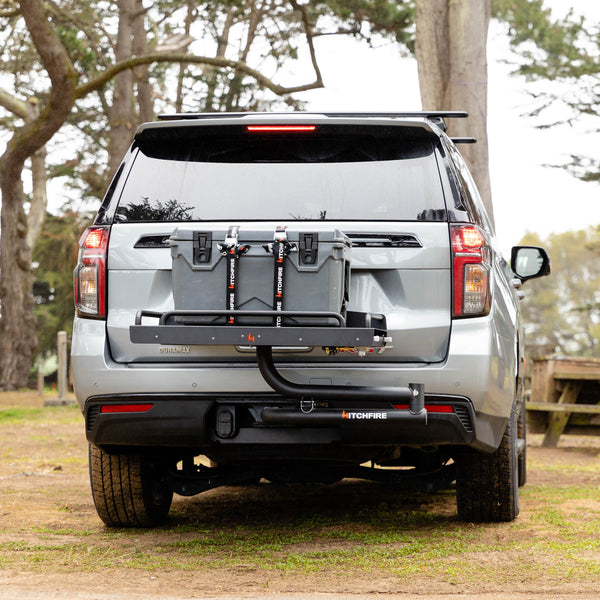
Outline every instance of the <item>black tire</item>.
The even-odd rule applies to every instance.
[[[144,457],[138,455],[118,454],[110,454],[90,444],[89,451],[89,470],[93,499],[98,515],[108,527],[150,527],[165,521],[171,505],[173,494],[161,480],[152,463]]]
[[[526,416],[526,409],[525,404],[523,401],[521,408],[518,421],[518,437],[523,443],[522,449],[518,457],[518,486],[522,487],[526,484],[527,478],[527,439]]]
[[[457,506],[459,519],[468,522],[506,522],[514,520],[519,513],[517,431],[517,415],[513,412],[506,429],[499,447],[493,454],[485,454],[477,452],[464,453],[457,458]]]

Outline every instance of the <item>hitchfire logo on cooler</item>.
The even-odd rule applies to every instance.
[[[348,412],[344,410],[342,413],[342,419],[347,419],[351,420],[358,419],[367,419],[365,420],[374,419],[387,419],[387,412]]]

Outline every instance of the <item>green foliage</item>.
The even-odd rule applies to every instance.
[[[89,216],[71,212],[60,216],[48,215],[34,253],[34,264],[36,265],[34,287],[35,304],[34,313],[37,321],[38,353],[45,354],[56,350],[56,335],[58,331],[72,332],[73,306],[73,272],[77,259],[79,237],[89,220]]]
[[[72,26],[61,26],[56,28],[57,33],[62,43],[69,52],[70,57],[74,64],[78,67],[85,72],[93,71],[97,61],[97,57],[85,40],[81,38],[81,33],[76,27]]]
[[[326,2],[311,2],[310,6],[319,11],[319,5],[324,4],[334,17],[341,20],[341,25],[349,28],[349,32],[358,37],[363,37],[370,41],[370,34],[376,33],[393,39],[402,46],[406,47],[410,52],[414,52],[414,1],[405,1],[391,2],[387,0],[326,0]]]
[[[493,0],[494,16],[507,24],[511,45],[518,56],[515,74],[523,76],[530,82],[553,82],[555,86],[533,94],[534,105],[529,114],[533,116],[545,115],[550,108],[564,107],[568,116],[560,121],[541,124],[541,128],[562,124],[569,124],[578,119],[592,117],[593,122],[598,123],[600,116],[600,24],[587,22],[582,16],[575,15],[572,9],[562,18],[553,18],[551,10],[545,6],[544,0]],[[571,162],[563,166],[575,176],[585,181],[600,181],[600,162],[595,158],[572,155]],[[596,125],[592,130],[599,132],[600,128]]]
[[[579,179],[589,182],[600,182],[600,162],[598,159],[576,155],[571,155],[571,163],[567,167],[569,171]]]
[[[599,66],[593,52],[593,45],[597,45],[591,30],[587,28],[583,17],[576,17],[571,10],[565,18],[553,20],[551,9],[544,7],[544,0],[515,1],[511,0],[494,0],[493,5],[494,16],[508,25],[511,46],[519,50],[522,61],[517,70],[519,74],[524,75],[531,80],[542,78],[552,80],[563,78],[578,78],[582,76],[597,73]]]
[[[551,345],[561,354],[600,357],[600,228],[551,235],[544,241],[535,234],[528,233],[520,243],[524,245],[536,245],[545,247],[551,258],[552,274],[548,277],[530,281],[524,285],[525,296],[522,305],[527,345]]]

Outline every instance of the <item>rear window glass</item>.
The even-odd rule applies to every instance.
[[[123,190],[116,215],[118,221],[136,222],[155,221],[333,220],[447,220],[436,158],[435,139],[425,129],[404,127],[346,126],[319,126],[312,132],[250,133],[240,126],[188,127],[146,129],[136,139],[138,152]]]

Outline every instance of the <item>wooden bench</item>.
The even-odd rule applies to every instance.
[[[528,429],[533,433],[544,433],[543,446],[556,447],[562,434],[600,435],[600,359],[593,359],[573,357],[553,357],[533,360],[530,400],[526,402]]]

